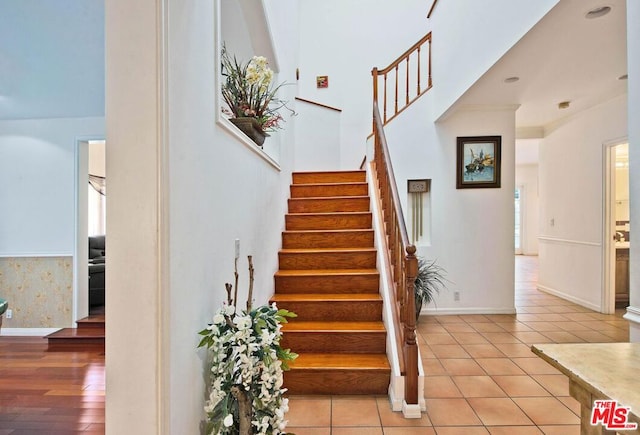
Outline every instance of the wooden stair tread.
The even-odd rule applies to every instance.
[[[47,339],[75,339],[98,338],[105,338],[105,329],[96,327],[97,328],[64,328],[46,336]]]
[[[310,293],[291,293],[287,294],[275,294],[270,300],[274,302],[303,301],[352,301],[356,302],[369,301],[377,301],[381,300],[381,296],[378,294],[370,293],[334,294]]]
[[[369,184],[365,181],[353,181],[351,182],[347,181],[341,182],[319,182],[301,183],[293,184],[293,186],[316,186],[331,187],[335,186],[354,185],[365,186]]]
[[[279,251],[281,253],[292,254],[301,253],[299,254],[312,253],[349,253],[368,252],[366,253],[376,252],[376,248],[347,248],[338,247],[334,248],[284,248]]]
[[[359,354],[337,353],[305,353],[299,355],[297,359],[289,364],[292,370],[318,369],[333,370],[355,369],[360,370],[381,370],[386,371],[390,370],[390,366],[386,354]]]
[[[326,212],[318,211],[316,212],[289,212],[288,215],[294,215],[297,217],[313,217],[320,216],[318,217],[341,216],[348,216],[352,215],[357,216],[363,216],[372,215],[372,211],[338,211]],[[318,230],[321,231],[327,231],[325,230]],[[326,199],[325,197],[320,199]],[[308,199],[307,197],[303,199]]]
[[[334,182],[344,181],[345,182],[361,182],[366,181],[366,171],[362,170],[355,170],[351,171],[311,171],[293,172],[292,175],[293,185],[302,185],[310,183],[325,182],[329,181]]]
[[[284,332],[302,331],[309,332],[332,332],[347,331],[352,332],[356,331],[367,332],[387,332],[382,321],[366,322],[338,321],[340,322],[322,321],[295,321],[283,325],[282,330]]]
[[[325,201],[342,200],[365,199],[369,200],[371,198],[367,195],[358,195],[354,196],[339,196],[321,197],[307,197],[293,198],[289,198],[289,201],[301,201],[299,202],[306,201]]]
[[[328,235],[337,234],[362,233],[373,233],[373,229],[367,228],[362,229],[320,229],[298,230],[286,230],[282,233],[286,235],[295,234],[308,234],[310,235],[315,234],[319,235],[324,234],[330,234]]]
[[[353,276],[362,275],[377,275],[380,273],[375,269],[308,269],[304,270],[278,270],[275,274],[275,276],[303,276],[326,275],[349,275]]]

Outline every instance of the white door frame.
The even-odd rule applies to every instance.
[[[603,160],[604,164],[603,173],[603,219],[602,242],[603,273],[602,298],[601,302],[602,312],[606,314],[611,314],[615,312],[615,285],[616,251],[614,238],[615,236],[615,194],[616,190],[615,179],[615,147],[627,143],[628,139],[626,137],[603,143]]]

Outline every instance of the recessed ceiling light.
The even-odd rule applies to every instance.
[[[558,108],[560,109],[564,109],[569,108],[570,104],[570,101],[565,101],[558,103]]]
[[[593,9],[592,9],[585,14],[585,18],[589,19],[593,19],[601,17],[607,14],[611,11],[611,7],[609,6],[601,6]]]
[[[516,76],[510,76],[512,77],[505,78],[504,81],[506,83],[512,83],[516,82],[520,80],[520,78]]]
[[[618,80],[627,80],[628,78],[628,74],[625,74],[620,76],[619,75]]]

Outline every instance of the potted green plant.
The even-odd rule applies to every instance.
[[[418,260],[418,273],[414,282],[415,298],[416,320],[418,320],[423,304],[428,304],[434,300],[435,295],[439,293],[441,289],[446,288],[446,271],[440,266],[436,264],[436,260],[428,261],[420,257]]]
[[[285,82],[276,85],[272,83],[274,72],[268,65],[267,58],[260,56],[253,56],[250,61],[243,63],[234,56],[229,55],[224,45],[221,54],[221,64],[223,80],[222,87],[222,96],[227,107],[222,110],[235,125],[251,138],[257,145],[262,146],[268,133],[280,128],[284,121],[279,111],[284,108],[294,113],[287,105],[286,101],[278,98],[276,94]]]
[[[281,347],[281,324],[286,323],[288,318],[297,316],[292,312],[279,308],[274,304],[251,308],[253,285],[253,263],[249,255],[249,292],[245,311],[236,305],[238,276],[236,267],[235,278],[236,287],[235,296],[231,296],[232,284],[226,284],[227,301],[214,315],[211,323],[199,333],[202,337],[198,347],[207,347],[211,363],[208,384],[208,399],[205,404],[206,420],[206,433],[220,435],[285,434],[286,421],[283,417],[288,410],[288,399],[283,396],[286,390],[283,386],[283,370],[288,370],[288,363],[296,358],[297,354]]]

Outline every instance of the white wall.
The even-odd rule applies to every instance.
[[[318,2],[308,0],[300,2],[300,69],[299,96],[343,110],[342,115],[342,148],[340,158],[341,169],[353,169],[358,167],[366,152],[366,138],[371,132],[372,90],[371,70],[374,66],[385,67],[428,32],[426,16],[430,5],[422,0],[404,0],[400,2],[391,2],[383,0],[329,0]],[[316,88],[316,76],[329,75],[329,88],[321,89]]]
[[[426,118],[431,107],[428,99],[420,99],[411,109],[412,117],[398,117],[387,128],[387,139],[400,192],[406,192],[407,179],[431,178],[431,216],[427,225],[431,232],[431,245],[418,246],[418,254],[430,260],[435,259],[447,272],[447,289],[439,294],[434,303],[422,309],[432,314],[471,313],[514,313],[514,203],[513,198],[515,183],[515,108],[480,111],[460,111],[438,124],[416,122],[413,120]],[[502,137],[501,188],[477,189],[456,189],[456,136],[498,135]],[[404,201],[403,208],[407,211],[406,194],[400,194]],[[454,301],[454,292],[460,292],[460,301]]]
[[[560,0],[541,0],[537,1],[521,0],[498,1],[455,0],[438,3],[429,24],[433,32],[433,49],[432,54],[434,87],[431,91],[434,102],[432,116],[435,120],[448,110],[453,103],[543,17]]]
[[[626,94],[583,112],[568,120],[561,126],[546,135],[540,144],[539,165],[540,195],[539,284],[540,288],[596,310],[602,310],[603,263],[603,181],[604,177],[603,144],[626,137],[627,131]]]
[[[79,139],[85,137],[98,138],[104,136],[104,118],[66,118],[5,121],[0,121],[0,201],[2,212],[0,231],[0,256],[73,255],[75,239],[75,206],[76,146]]]
[[[155,27],[156,1],[132,2],[115,0],[107,5],[107,20],[108,38],[107,43],[108,125],[107,176],[117,180],[109,184],[109,222],[110,276],[108,280],[107,383],[109,402],[107,409],[107,434],[199,433],[204,414],[206,351],[197,349],[198,331],[204,328],[225,297],[224,282],[233,282],[234,239],[240,239],[240,304],[245,303],[248,277],[246,255],[253,255],[256,272],[254,303],[264,304],[273,292],[273,275],[276,270],[293,157],[293,128],[287,128],[266,140],[279,142],[279,170],[252,145],[248,145],[215,121],[219,108],[215,102],[219,84],[214,81],[218,64],[214,56],[218,25],[214,18],[215,2],[165,1],[168,23],[166,39],[162,38],[163,29]],[[280,61],[282,80],[293,80],[292,56]],[[165,95],[158,93],[158,68],[164,68],[168,78]],[[156,57],[155,44],[166,40],[169,63]],[[287,6],[296,15],[295,3],[271,5],[274,13]],[[295,40],[293,29],[285,33]]]
[[[426,123],[438,118],[495,62],[547,12],[556,4],[558,0],[477,2],[473,0],[454,0],[438,4],[431,19],[426,18],[431,2],[412,0],[393,2],[381,0],[328,0],[323,2],[303,1],[300,5],[300,96],[342,109],[341,154],[341,167],[350,169],[358,166],[365,152],[365,138],[371,133],[372,67],[385,67],[428,32],[433,29],[433,46],[432,55],[434,88],[424,97],[434,101],[429,113],[423,118]],[[317,89],[315,80],[317,75],[329,75],[328,89]]]
[[[297,101],[296,108],[295,129],[296,133],[295,144],[295,154],[294,171],[331,171],[340,168],[340,132],[342,113],[338,111],[301,101]]]
[[[640,146],[640,102],[640,24],[640,3],[633,0],[627,0],[627,48],[628,80],[628,130],[630,161],[630,200],[631,230],[640,228],[640,154],[638,150]],[[640,243],[632,243],[630,249],[630,307],[627,311],[627,318],[633,321],[630,331],[631,341],[640,341]]]
[[[523,186],[524,191],[520,206],[523,219],[521,231],[521,246],[523,255],[538,255],[539,217],[538,167],[537,164],[517,165],[515,174],[516,180],[516,186]]]

